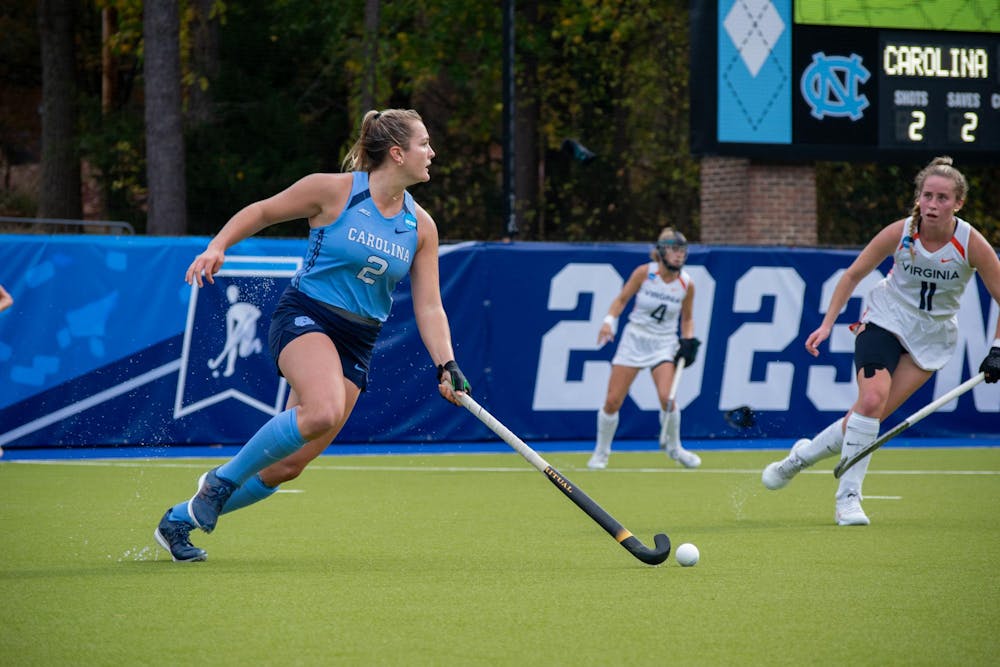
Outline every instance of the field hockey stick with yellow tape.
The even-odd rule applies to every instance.
[[[550,480],[558,489],[611,535],[614,539],[639,560],[650,565],[662,564],[669,556],[671,549],[670,537],[662,533],[654,535],[655,548],[648,548],[578,487],[549,464],[536,452],[519,438],[468,395],[460,392],[459,397],[463,405],[484,424]]]

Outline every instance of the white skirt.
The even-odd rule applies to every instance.
[[[649,334],[642,331],[628,322],[622,330],[616,352],[612,360],[612,364],[621,366],[639,368],[651,368],[665,361],[674,361],[679,347],[679,341],[677,335]]]
[[[956,316],[938,320],[895,300],[883,290],[876,288],[871,291],[868,300],[868,309],[863,321],[873,323],[895,334],[918,367],[928,371],[937,371],[946,365],[953,355],[958,342],[958,325]]]

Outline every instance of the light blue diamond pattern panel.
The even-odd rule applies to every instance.
[[[791,101],[792,88],[791,33],[791,0],[719,0],[718,71],[718,140],[722,142],[743,143],[792,143]]]

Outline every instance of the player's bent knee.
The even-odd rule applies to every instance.
[[[343,411],[332,406],[327,406],[312,408],[299,407],[299,428],[303,437],[309,441],[340,426],[344,418]]]
[[[878,396],[873,395],[871,396],[861,396],[856,404],[854,412],[862,416],[873,415],[881,415],[883,409],[885,404],[885,400]]]
[[[881,414],[886,404],[888,397],[886,393],[879,391],[862,391],[859,395],[855,408],[855,412],[862,415],[872,415],[877,416]]]

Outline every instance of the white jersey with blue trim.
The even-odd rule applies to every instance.
[[[302,267],[291,280],[293,286],[313,299],[351,312],[360,316],[384,322],[388,317],[393,302],[392,293],[397,283],[408,274],[417,248],[417,223],[415,202],[409,192],[404,192],[402,211],[391,218],[385,218],[371,200],[367,172],[353,172],[353,183],[347,206],[338,218],[329,224],[311,229],[308,249]]]
[[[909,217],[904,223],[900,241],[893,256],[894,263],[889,273],[869,292],[861,321],[873,323],[897,335],[918,366],[926,370],[936,370],[944,366],[953,354],[957,341],[957,315],[964,292],[976,270],[969,264],[968,253],[971,224],[956,217],[956,228],[949,242],[934,252],[925,249],[918,233],[912,239],[908,233],[910,222]]]

